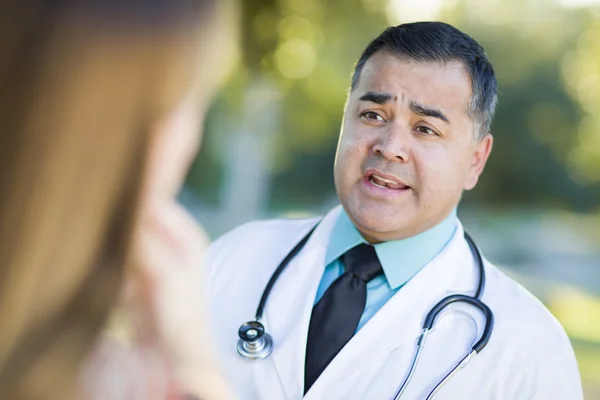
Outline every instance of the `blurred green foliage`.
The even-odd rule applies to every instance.
[[[526,205],[569,209],[586,212],[597,209],[600,201],[600,82],[600,15],[588,9],[565,9],[550,1],[526,0],[488,1],[463,0],[442,10],[439,19],[451,23],[472,36],[486,48],[499,80],[500,100],[493,128],[495,147],[483,178],[477,188],[466,196],[465,201],[492,206]],[[346,93],[353,65],[366,45],[387,26],[398,21],[391,20],[386,0],[261,0],[243,2],[242,60],[209,116],[205,146],[190,176],[189,182],[206,202],[217,202],[219,182],[228,151],[215,150],[227,145],[227,122],[243,118],[244,96],[250,86],[259,81],[267,81],[279,91],[279,128],[276,133],[271,175],[272,181],[271,208],[309,208],[319,204],[333,193],[332,166]],[[259,120],[263,115],[251,115]]]

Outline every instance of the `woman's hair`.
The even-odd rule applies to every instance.
[[[120,291],[124,268],[141,195],[145,164],[154,125],[193,88],[200,71],[197,67],[205,42],[201,40],[218,0],[74,0],[8,0],[0,5],[0,316],[0,397],[4,399],[23,398],[64,399],[73,396],[78,368],[101,328]]]

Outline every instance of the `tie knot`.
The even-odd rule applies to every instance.
[[[383,272],[381,264],[378,258],[374,247],[363,243],[353,248],[344,254],[343,259],[346,271],[356,275],[365,282],[369,282]]]

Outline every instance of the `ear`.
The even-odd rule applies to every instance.
[[[469,167],[467,178],[464,184],[464,190],[470,190],[476,186],[479,177],[483,170],[491,152],[493,144],[493,136],[488,132],[483,139],[476,141],[475,147],[472,156],[472,161]]]

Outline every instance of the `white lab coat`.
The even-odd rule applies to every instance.
[[[257,361],[245,360],[235,352],[241,323],[253,320],[258,302],[271,275],[283,258],[319,219],[258,221],[244,225],[218,239],[209,250],[206,262],[207,273],[206,288],[223,368],[240,399],[299,399],[303,397],[305,351],[310,315],[323,270],[327,242],[341,207],[337,207],[325,217],[303,249],[287,267],[275,285],[267,302],[263,322],[274,341],[274,349],[269,358]],[[583,398],[580,379],[572,347],[561,326],[542,304],[522,287],[485,260],[486,284],[483,300],[495,314],[495,327],[488,346],[438,392],[435,399],[546,400],[578,400]],[[425,316],[434,304],[447,295],[457,293],[474,294],[478,279],[476,265],[460,227],[446,248],[394,295],[346,345],[317,380],[305,396],[307,400],[357,399],[390,399],[408,371]],[[469,350],[482,331],[483,319],[476,309],[458,303],[449,307],[440,315],[429,336],[417,370],[402,399],[424,399],[431,390]]]

